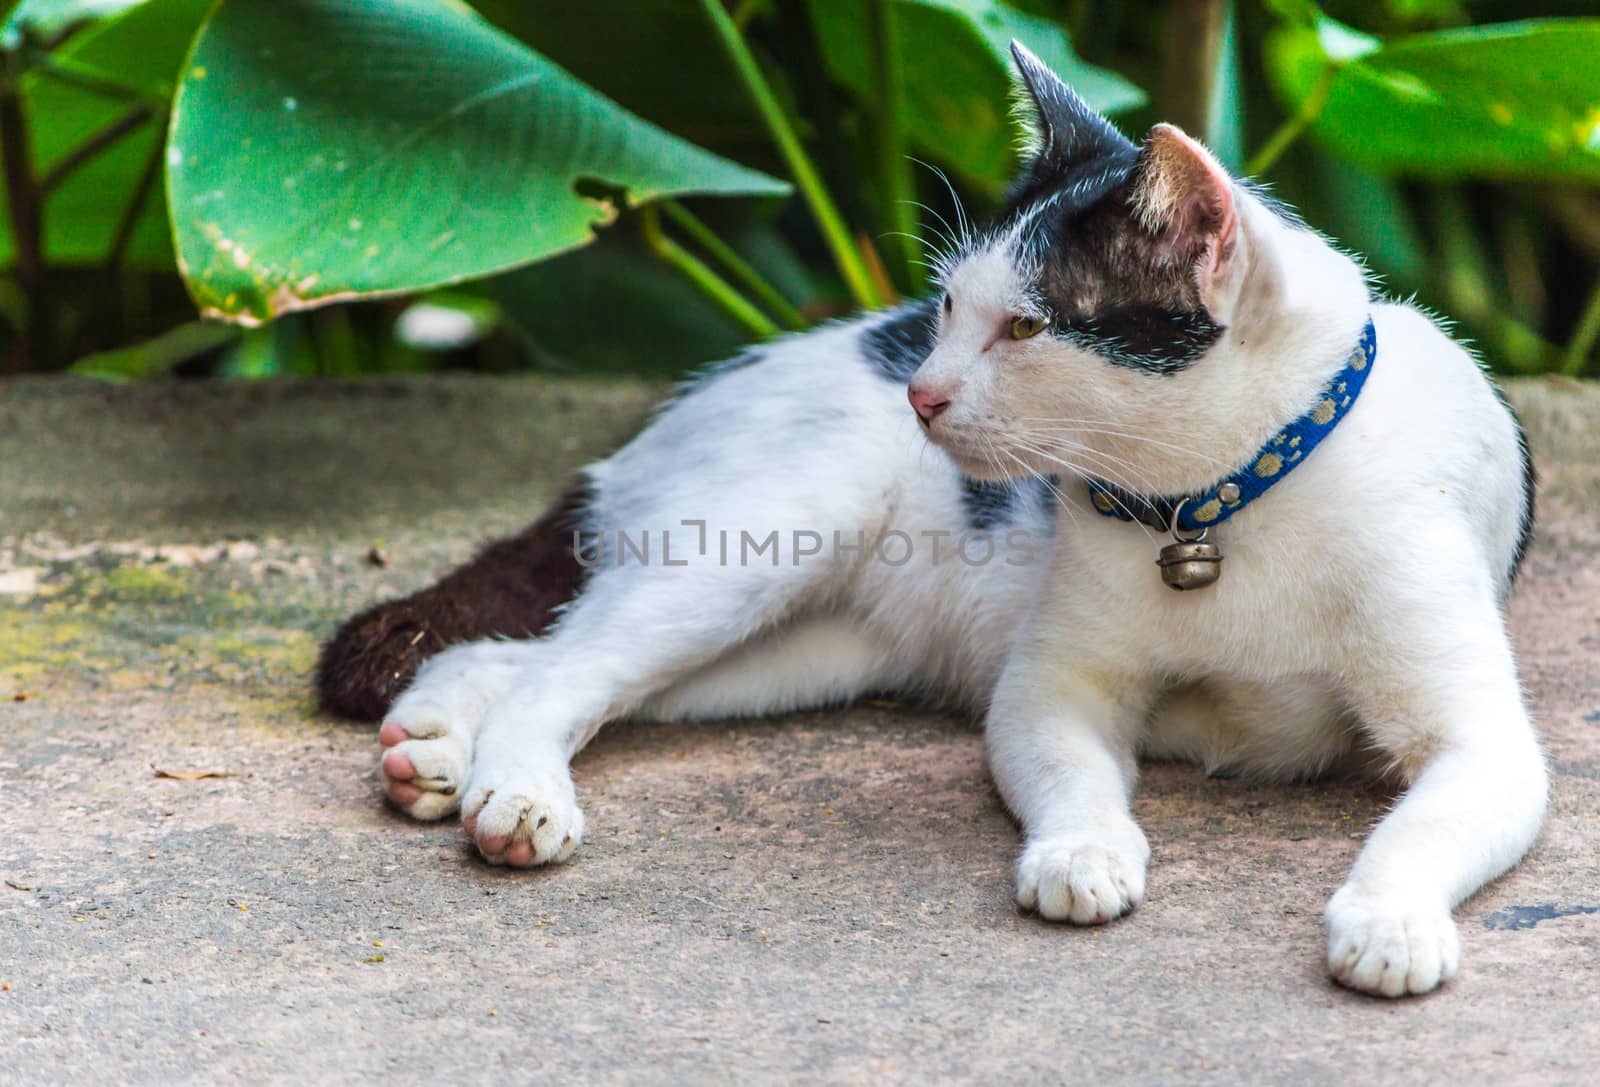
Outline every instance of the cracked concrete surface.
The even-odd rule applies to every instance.
[[[1459,910],[1465,970],[1436,996],[1398,1004],[1349,995],[1325,978],[1320,910],[1387,798],[1358,784],[1271,788],[1204,779],[1190,767],[1148,766],[1135,805],[1154,847],[1148,902],[1127,921],[1081,932],[1018,915],[1009,896],[1016,835],[985,776],[978,733],[961,721],[880,705],[713,726],[627,726],[607,731],[575,764],[591,830],[575,864],[526,874],[474,862],[456,825],[415,826],[381,806],[373,732],[317,717],[305,685],[318,639],[358,605],[423,584],[469,553],[477,539],[528,521],[576,465],[627,434],[662,389],[644,385],[448,379],[340,384],[106,386],[49,380],[0,385],[0,728],[0,1082],[344,1081],[372,1076],[481,1082],[1130,1083],[1593,1082],[1600,1052],[1600,390],[1559,381],[1514,384],[1546,482],[1538,541],[1510,609],[1525,679],[1554,767],[1550,823],[1530,859]]]

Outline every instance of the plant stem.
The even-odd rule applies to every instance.
[[[806,327],[805,318],[751,265],[701,221],[675,200],[660,200],[658,205],[664,214],[709,255],[718,262],[750,291],[783,326],[794,331]]]
[[[8,368],[17,371],[31,364],[36,367],[50,358],[53,315],[43,288],[43,204],[32,165],[27,118],[20,92],[20,74],[13,60],[14,54],[7,54],[5,78],[0,85],[0,167],[6,182],[8,212],[14,251],[14,275],[24,297],[26,318],[24,327],[20,330]]]
[[[872,278],[875,287],[886,304],[898,304],[899,300],[895,286],[890,277],[880,254],[870,238],[863,233],[857,233],[856,240],[858,250]]]
[[[1440,285],[1448,297],[1451,311],[1479,330],[1480,337],[1501,367],[1519,373],[1535,373],[1558,369],[1561,350],[1527,325],[1507,315],[1498,301],[1498,292],[1492,284],[1489,259],[1460,189],[1442,184],[1431,189],[1431,211],[1438,233]]]
[[[1587,250],[1595,259],[1600,259],[1600,201],[1589,197],[1577,189],[1564,189],[1554,188],[1542,191],[1542,204],[1560,224],[1570,239]]]
[[[139,127],[149,118],[151,111],[146,104],[136,104],[109,125],[95,133],[60,159],[46,173],[38,184],[40,192],[47,194],[59,185],[79,167]]]
[[[163,92],[126,83],[109,73],[77,61],[48,54],[30,54],[27,58],[33,69],[44,76],[99,96],[116,100],[144,102],[163,109],[166,104],[166,97]]]
[[[164,127],[142,166],[140,174],[117,222],[98,275],[90,290],[90,299],[75,328],[65,335],[63,342],[71,346],[73,357],[83,356],[90,348],[88,338],[97,326],[96,315],[114,312],[119,283],[118,275],[139,220],[153,190],[164,154],[165,134]]]
[[[1330,63],[1324,70],[1313,90],[1297,111],[1283,122],[1279,127],[1246,163],[1244,170],[1245,176],[1258,176],[1269,170],[1299,137],[1307,127],[1316,120],[1326,105],[1339,69]]]
[[[919,256],[919,222],[916,214],[914,181],[910,159],[906,151],[902,111],[901,79],[898,72],[898,31],[894,0],[870,0],[869,20],[874,57],[873,76],[874,117],[877,129],[874,139],[878,156],[879,186],[883,203],[882,220],[896,233],[894,250],[901,279],[915,294],[923,286]]]
[[[762,337],[775,335],[781,330],[769,318],[745,299],[729,284],[699,260],[668,238],[661,229],[658,212],[654,205],[647,205],[639,210],[641,235],[646,246],[654,254],[685,277],[709,299],[751,332]]]
[[[1600,335],[1600,274],[1596,280],[1575,332],[1567,348],[1561,372],[1566,376],[1576,378],[1582,373]]]
[[[762,0],[741,0],[733,13],[732,18],[736,26],[743,31],[755,17],[762,5]]]
[[[736,25],[718,0],[701,0],[702,6],[726,53],[738,73],[748,95],[760,113],[797,186],[807,203],[850,293],[856,304],[865,308],[877,308],[881,303],[865,265],[855,248],[850,233],[820,177]]]
[[[1168,0],[1166,16],[1166,41],[1161,116],[1189,132],[1210,141],[1212,135],[1208,130],[1214,102],[1228,6],[1227,0]]]
[[[327,307],[307,316],[307,325],[318,376],[327,377],[347,377],[359,374],[362,370],[362,351],[353,327],[348,306],[336,305]]]
[[[146,158],[133,192],[120,217],[105,261],[105,271],[109,274],[114,273],[121,264],[140,216],[154,187],[165,151],[165,132]]]

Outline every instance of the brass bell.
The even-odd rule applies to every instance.
[[[1198,540],[1186,541],[1180,540],[1162,548],[1157,561],[1164,583],[1175,590],[1180,591],[1203,588],[1216,582],[1220,576],[1223,556],[1218,546]]]

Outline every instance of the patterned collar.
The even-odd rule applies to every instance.
[[[1165,532],[1174,526],[1191,534],[1225,521],[1290,473],[1334,429],[1356,400],[1377,356],[1374,324],[1369,316],[1357,347],[1351,352],[1343,369],[1325,384],[1310,410],[1280,430],[1239,470],[1199,493],[1175,497],[1138,495],[1111,484],[1092,479],[1087,482],[1091,502],[1098,513],[1130,522],[1136,520]]]

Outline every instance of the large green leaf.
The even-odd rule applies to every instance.
[[[896,5],[897,44],[896,67],[905,80],[902,97],[907,134],[924,154],[972,182],[992,187],[1006,180],[1013,167],[1017,133],[1009,105],[1013,77],[1009,42],[1021,40],[1100,112],[1115,113],[1141,104],[1146,98],[1138,88],[1113,72],[1091,65],[1076,55],[1064,31],[1056,23],[1019,11],[996,0],[892,0]],[[871,100],[873,63],[869,14],[863,0],[809,0],[812,21],[830,74],[859,98]]]
[[[537,365],[587,374],[645,374],[673,377],[711,360],[728,357],[749,340],[749,333],[698,292],[690,283],[645,250],[629,232],[610,232],[594,245],[495,279],[488,286],[511,325],[519,330]]]
[[[584,245],[616,209],[598,194],[622,189],[630,203],[678,193],[783,194],[788,185],[692,146],[624,110],[458,4],[437,0],[275,0],[222,0],[198,36],[175,103],[167,160],[170,208],[182,271],[202,312],[248,323],[323,303],[427,288],[488,275]]]
[[[1380,43],[1318,14],[1312,21],[1286,24],[1275,29],[1268,41],[1268,67],[1277,91],[1291,108],[1300,108],[1332,65],[1335,72],[1325,105],[1314,123],[1313,134],[1335,151],[1377,172],[1434,178],[1483,177],[1600,181],[1600,19],[1536,20],[1406,36]]]
[[[731,355],[750,340],[750,333],[640,243],[635,231],[608,231],[595,245],[491,280],[485,287],[501,305],[505,318],[520,331],[538,364],[590,374],[639,374],[677,376]],[[712,209],[702,202],[696,213],[720,212],[708,224],[756,267],[762,276],[813,317],[823,316],[830,289],[817,283],[777,230],[749,205]]]
[[[78,169],[44,203],[44,248],[47,261],[54,264],[96,264],[104,259],[124,213],[160,141],[159,122],[190,41],[211,0],[146,0],[79,32],[52,59],[68,72],[125,88],[126,98],[96,92],[33,69],[22,80],[24,103],[30,122],[32,156],[36,173],[43,176],[84,141],[113,123],[139,101],[149,103],[151,119]],[[164,269],[172,267],[170,238],[160,194],[150,194],[137,220],[124,259],[136,265]],[[49,12],[49,4],[35,3],[17,8],[6,25],[9,29]],[[9,229],[0,224],[0,263],[9,263],[14,253]]]
[[[629,110],[698,145],[726,154],[772,156],[771,138],[699,3],[685,0],[472,0],[473,6],[489,20]]]

